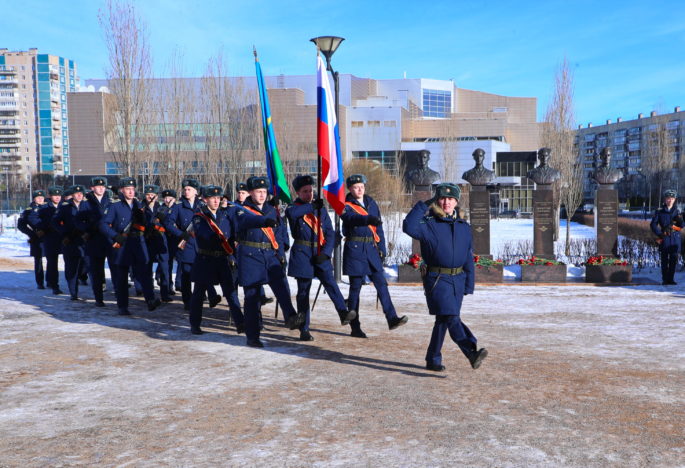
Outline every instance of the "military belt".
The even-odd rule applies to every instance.
[[[450,268],[446,268],[433,266],[428,266],[427,269],[428,272],[436,272],[440,274],[454,275],[458,275],[464,272],[463,267]]]
[[[214,250],[198,249],[197,252],[202,255],[216,257],[224,257],[229,255],[224,251],[222,250]]]
[[[252,247],[262,249],[269,250],[273,249],[273,247],[271,243],[265,242],[257,242],[243,241],[239,241],[240,245]]]
[[[128,237],[140,237],[144,236],[145,233],[144,232],[136,231],[132,231],[127,234]]]
[[[299,239],[295,239],[294,243],[300,245],[302,245],[310,247],[317,247],[317,243],[316,242],[312,242]]]
[[[352,236],[347,238],[346,237],[346,241],[357,242],[366,242],[371,243],[375,242],[373,237],[366,237]]]

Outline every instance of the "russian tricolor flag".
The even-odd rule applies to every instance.
[[[322,58],[317,53],[317,93],[318,97],[317,128],[318,153],[321,160],[322,171],[321,175],[322,181],[322,191],[325,198],[338,215],[342,214],[345,206],[344,179],[340,146],[339,129],[335,109],[335,105],[326,67]]]

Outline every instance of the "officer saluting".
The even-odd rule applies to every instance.
[[[111,204],[105,211],[100,223],[100,230],[108,239],[114,249],[113,253],[116,279],[114,283],[119,315],[130,315],[128,308],[129,299],[128,294],[128,271],[132,267],[135,279],[141,284],[149,312],[156,309],[162,302],[155,297],[151,275],[147,275],[147,264],[150,260],[149,254],[144,238],[146,227],[146,221],[143,204],[135,198],[135,191],[136,183],[134,178],[125,177],[120,180],[120,200]]]
[[[30,254],[34,259],[34,271],[36,283],[38,289],[45,289],[44,282],[44,271],[42,261],[42,251],[39,237],[29,222],[29,218],[32,212],[37,212],[38,208],[44,204],[45,194],[44,190],[35,190],[32,194],[32,201],[29,206],[20,216],[17,223],[17,229],[29,237],[28,241],[30,246]]]
[[[313,178],[307,175],[296,176],[292,184],[299,197],[286,209],[286,214],[294,240],[294,244],[290,252],[290,260],[288,268],[288,275],[297,278],[298,287],[297,298],[297,312],[305,314],[305,321],[300,327],[300,340],[305,341],[314,340],[309,331],[310,315],[309,295],[313,277],[318,278],[333,302],[342,324],[347,326],[357,313],[348,311],[343,297],[335,281],[333,273],[333,267],[330,261],[335,244],[335,233],[328,212],[323,207],[323,201],[320,197],[314,201]]]
[[[244,290],[245,328],[248,346],[263,347],[263,343],[259,340],[260,330],[259,317],[261,305],[260,292],[262,285],[268,283],[276,296],[278,303],[283,310],[286,326],[291,330],[299,327],[304,321],[304,315],[296,312],[292,305],[289,288],[283,265],[285,264],[283,245],[278,242],[274,228],[278,225],[279,216],[277,210],[266,202],[268,182],[265,177],[252,177],[246,182],[251,195],[243,203],[244,209],[237,211],[239,248],[238,266],[240,282]]]
[[[357,312],[357,318],[351,321],[351,336],[355,337],[366,338],[365,334],[361,329],[359,318],[359,298],[363,277],[368,275],[376,288],[390,331],[408,322],[407,316],[398,317],[390,297],[384,273],[382,260],[386,254],[385,240],[379,208],[374,199],[364,193],[367,180],[364,175],[356,174],[347,178],[346,183],[349,192],[346,197],[346,205],[341,217],[343,224],[343,231],[346,239],[343,255],[343,274],[348,275],[350,281],[349,294],[347,303],[350,310]]]
[[[190,304],[190,322],[192,334],[201,334],[202,307],[205,295],[209,286],[219,284],[229,304],[230,313],[235,324],[237,333],[242,333],[244,329],[244,319],[236,296],[236,301],[232,301],[234,289],[235,261],[234,255],[235,247],[233,240],[235,233],[235,208],[220,209],[222,189],[216,186],[210,185],[203,188],[203,196],[205,204],[194,216],[192,220],[194,228],[197,251],[196,258],[192,268],[191,276],[194,286]]]
[[[49,202],[41,206],[36,210],[29,214],[28,222],[36,234],[41,240],[41,245],[43,254],[46,258],[46,280],[47,286],[51,288],[54,294],[63,294],[59,287],[58,264],[58,259],[62,246],[61,242],[62,238],[60,234],[52,228],[52,219],[58,208],[62,198],[63,190],[61,187],[53,186],[48,188]]]
[[[474,292],[474,271],[471,230],[469,225],[457,216],[457,207],[460,190],[458,186],[450,183],[443,183],[437,187],[435,197],[427,204],[420,200],[405,218],[403,225],[403,231],[420,242],[421,254],[427,265],[427,270],[423,280],[424,289],[430,314],[436,316],[433,330],[426,356],[426,368],[435,371],[443,371],[441,350],[446,332],[449,331],[451,337],[470,361],[472,368],[477,369],[488,353],[484,348],[477,350],[477,340],[466,325],[460,320],[460,312],[463,296]]]
[[[62,251],[65,264],[65,276],[72,301],[79,300],[78,296],[79,276],[84,260],[85,250],[84,252],[85,241],[83,237],[87,233],[88,223],[88,207],[84,201],[85,189],[82,185],[75,185],[69,188],[72,195],[71,199],[61,203],[52,220],[53,229],[62,235]]]

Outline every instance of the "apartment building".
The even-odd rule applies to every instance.
[[[27,181],[29,174],[44,173],[55,175],[70,174],[70,146],[67,98],[67,93],[75,91],[78,83],[77,69],[73,61],[55,55],[39,53],[37,49],[33,48],[26,51],[10,51],[6,49],[0,49],[0,170],[5,170],[14,178]]]
[[[583,159],[585,182],[585,199],[592,200],[594,187],[588,176],[595,166],[599,154],[603,148],[608,147],[612,149],[611,167],[622,169],[627,180],[638,179],[649,171],[649,158],[656,152],[667,152],[672,159],[673,165],[672,175],[674,184],[678,179],[677,169],[682,163],[683,149],[685,145],[685,114],[680,107],[675,107],[673,112],[664,114],[653,111],[648,115],[638,114],[637,119],[625,120],[619,117],[616,121],[608,120],[603,124],[595,126],[591,123],[579,127],[576,133],[576,143]]]

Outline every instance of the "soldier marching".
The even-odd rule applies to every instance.
[[[344,239],[343,271],[351,280],[347,300],[335,282],[331,257],[337,241],[329,213],[314,188],[314,179],[307,175],[295,177],[292,184],[298,197],[280,214],[277,199],[269,198],[269,181],[264,177],[253,177],[237,185],[235,199],[220,187],[210,185],[201,188],[197,179],[183,178],[180,199],[175,190],[146,184],[138,197],[135,178],[121,177],[113,200],[107,193],[107,178],[92,177],[89,191],[82,185],[34,192],[32,203],[20,217],[17,227],[30,238],[37,288],[50,287],[54,294],[62,294],[57,269],[59,254],[64,257],[66,285],[72,300],[79,301],[79,276],[88,272],[96,306],[105,307],[105,263],[109,267],[119,315],[129,315],[129,273],[142,293],[149,312],[172,299],[178,289],[188,316],[190,332],[197,335],[204,333],[201,327],[205,302],[212,308],[226,297],[230,321],[238,334],[245,334],[247,346],[263,348],[261,307],[268,302],[264,295],[264,284],[271,286],[288,330],[299,330],[299,341],[312,341],[310,295],[313,278],[317,278],[331,300],[341,324],[350,326],[351,337],[366,338],[360,322],[359,297],[365,276],[373,283],[390,331],[407,323],[407,316],[397,315],[382,268],[387,253],[382,219],[377,203],[366,192],[367,177],[358,173],[346,178],[348,192],[341,217]],[[477,348],[475,336],[460,319],[461,297],[473,292],[473,267],[469,225],[455,214],[460,188],[449,183],[438,186],[436,197],[427,204],[419,202],[405,219],[404,231],[421,242],[423,256],[430,265],[424,282],[429,310],[437,318],[426,357],[426,369],[443,371],[441,350],[444,336],[448,332],[476,369],[488,352]],[[297,285],[296,302],[294,306],[287,277],[294,277]],[[238,288],[243,287],[244,305],[240,306]],[[157,298],[154,287],[155,278],[160,290]],[[176,261],[176,283],[172,279]],[[48,262],[44,272],[42,258]],[[66,191],[70,199],[61,199]]]

